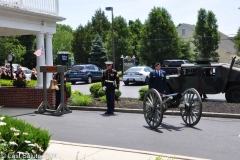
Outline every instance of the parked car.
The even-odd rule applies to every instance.
[[[83,81],[90,84],[93,81],[101,81],[102,74],[102,70],[97,66],[93,64],[83,64],[81,65],[76,65],[72,66],[71,70],[69,71],[68,80],[66,81],[70,81],[73,85],[74,84],[78,81]]]
[[[148,84],[149,80],[149,75],[150,73],[153,69],[151,67],[145,66],[134,66],[136,67],[132,67],[128,69],[128,70],[123,73],[123,81],[125,85],[127,85],[131,82],[141,82],[147,84]]]
[[[183,64],[189,63],[188,60],[175,59],[173,60],[164,60],[162,67],[181,67],[182,63]]]
[[[187,88],[194,88],[201,94],[214,94],[225,93],[225,97],[227,102],[232,103],[240,103],[240,60],[235,61],[235,56],[232,61],[231,65],[221,63],[213,62],[210,60],[199,60],[194,64],[181,64],[181,70],[180,74],[172,75],[167,76],[167,94],[176,93],[180,93],[184,92]]]

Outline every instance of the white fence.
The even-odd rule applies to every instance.
[[[17,8],[34,12],[44,13],[45,14],[49,14],[58,15],[59,11],[59,5],[58,1],[60,0],[0,0],[0,5],[3,5],[9,7]]]

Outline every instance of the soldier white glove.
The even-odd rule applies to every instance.
[[[115,89],[115,92],[118,92],[118,89]]]
[[[103,88],[103,91],[106,91],[107,87],[105,86],[103,86],[102,90]]]

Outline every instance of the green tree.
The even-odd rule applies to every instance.
[[[17,63],[22,64],[22,63],[24,60],[24,55],[26,52],[26,48],[20,44],[20,43],[16,36],[11,36],[7,37],[0,37],[0,64],[3,65],[4,65],[6,58],[6,57],[10,50],[13,54],[14,52],[15,58],[14,63]]]
[[[72,52],[72,48],[73,32],[72,28],[70,26],[63,24],[57,24],[56,28],[56,32],[53,36],[52,45],[53,43],[53,56],[54,64],[61,64],[60,59],[59,61],[58,54],[57,56],[58,51],[67,51],[71,53]]]
[[[35,50],[36,46],[36,36],[34,35],[21,35],[23,36],[18,36],[17,38],[22,46],[24,46],[26,50],[26,52],[23,56],[24,61],[21,62],[21,65],[29,68],[30,69],[35,68],[37,64],[36,63],[36,55],[34,55]]]
[[[96,34],[96,36],[92,43],[92,45],[91,50],[89,54],[90,58],[89,59],[89,63],[95,64],[96,65],[103,69],[105,66],[104,62],[107,61],[106,54],[106,50],[103,46],[102,40],[99,35],[100,34]]]
[[[96,33],[97,32],[101,38],[104,43],[106,40],[107,32],[105,31],[109,31],[110,27],[110,23],[107,18],[105,14],[105,12],[104,12],[99,8],[100,9],[96,10],[94,16],[93,15],[91,23],[92,25],[92,29],[93,31],[92,32],[94,36]]]
[[[180,42],[180,51],[182,56],[179,58],[184,59],[185,59],[189,61],[193,61],[194,59],[194,53],[191,52],[191,48],[190,43],[192,42],[188,41],[185,41],[181,39],[180,38],[179,44]]]
[[[121,55],[127,55],[132,54],[131,51],[130,43],[129,38],[130,40],[130,34],[126,20],[123,17],[119,16],[114,18],[114,42],[115,60],[115,69],[119,70],[123,67],[121,67],[122,62]],[[112,60],[112,33],[111,31],[113,30],[109,30],[107,37],[106,45],[107,51],[107,56],[108,60]]]
[[[139,63],[138,58],[140,54],[141,38],[141,34],[143,27],[143,25],[139,19],[135,20],[137,21],[129,21],[130,38],[129,42],[130,40],[130,46],[132,51],[132,55],[129,56],[133,56],[133,54],[136,58],[136,61],[135,62],[137,66]]]
[[[89,32],[92,27],[90,22],[84,27],[81,25],[79,25],[75,32],[74,30],[73,36],[72,49],[72,50],[74,54],[75,60],[76,63],[80,64],[84,64],[89,63],[88,57],[89,59],[89,53],[91,49],[91,40],[93,39],[90,32]]]
[[[194,51],[196,52],[196,58],[211,58],[218,61],[219,57],[218,53],[215,51],[218,49],[218,45],[220,41],[220,35],[218,32],[218,27],[216,18],[213,12],[212,11],[208,11],[208,12],[204,9],[201,8],[198,12],[198,19],[193,36],[194,40],[193,42],[196,48]]]
[[[237,33],[237,34],[234,38],[235,45],[234,48],[235,46],[237,56],[240,56],[240,26]]]
[[[146,20],[144,28],[142,34],[142,40],[140,56],[140,62],[143,64],[151,66],[158,61],[162,63],[164,60],[169,59],[177,58],[181,57],[178,34],[170,15],[165,8],[154,7],[149,14],[148,19]]]

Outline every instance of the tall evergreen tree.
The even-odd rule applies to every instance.
[[[143,39],[142,40],[140,56],[140,60],[142,64],[145,64],[151,66],[158,61],[162,63],[165,59],[169,59],[176,58],[174,59],[181,57],[178,34],[175,26],[172,20],[170,15],[165,8],[154,7],[149,14],[148,19],[146,20],[144,28],[142,34]]]
[[[95,38],[92,43],[91,50],[89,54],[89,63],[94,64],[103,69],[104,69],[105,65],[105,63],[103,62],[107,61],[106,54],[106,50],[103,46],[102,40],[99,35],[98,33],[97,33]]]
[[[237,33],[237,34],[234,38],[235,46],[234,46],[236,50],[236,54],[239,56],[240,56],[240,26]]]
[[[101,38],[104,43],[106,40],[107,32],[110,28],[110,23],[107,18],[104,11],[103,11],[99,8],[100,9],[96,10],[91,22],[93,31],[93,35],[97,34],[95,33],[97,32]]]
[[[218,61],[219,57],[218,53],[215,51],[218,49],[218,45],[220,40],[220,34],[218,33],[218,29],[217,20],[213,12],[211,11],[207,12],[206,10],[201,8],[198,13],[198,19],[193,36],[194,37],[194,41],[193,42],[196,48],[194,51],[196,52],[196,58],[211,58]]]

